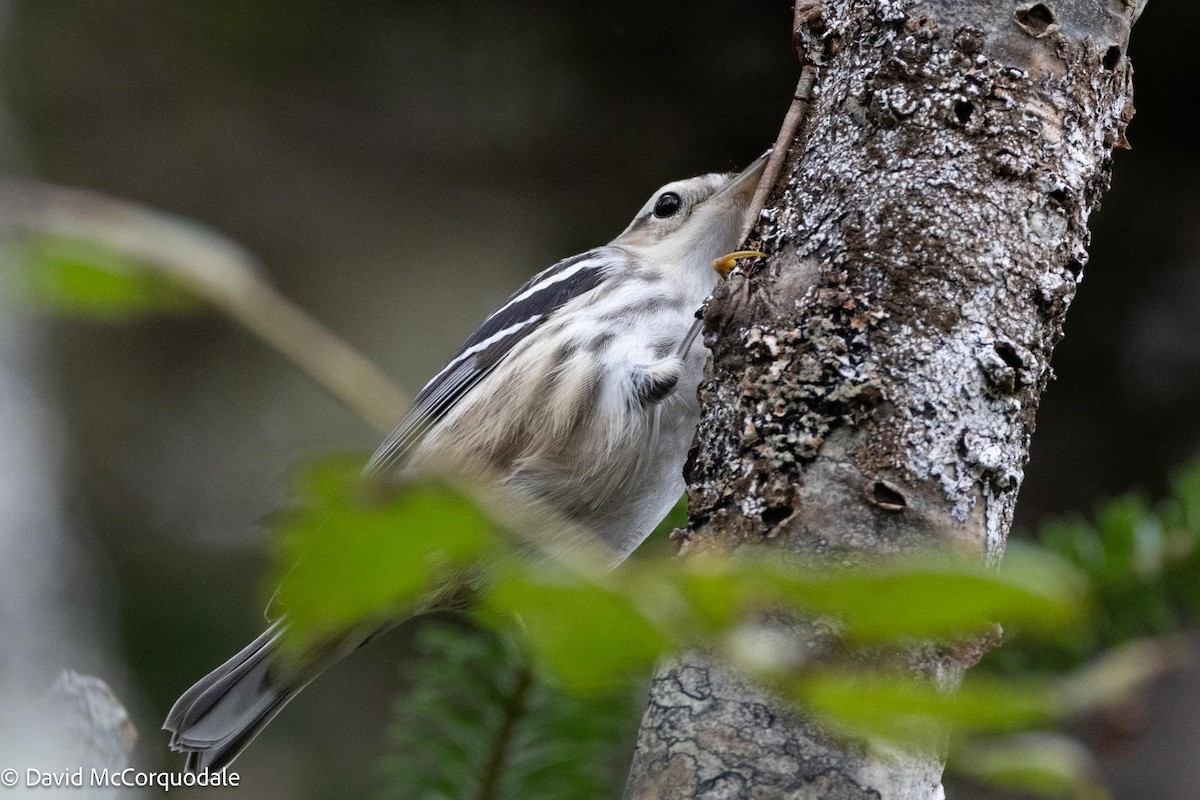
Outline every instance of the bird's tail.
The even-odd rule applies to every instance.
[[[273,656],[285,631],[285,624],[278,620],[246,647],[183,694],[169,712],[163,727],[172,732],[170,745],[173,750],[187,753],[186,770],[193,772],[218,771],[228,766],[279,712],[320,670],[306,671],[307,675],[280,679],[272,670]]]

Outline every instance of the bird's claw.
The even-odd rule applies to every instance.
[[[730,272],[736,267],[736,263],[739,259],[746,258],[765,258],[766,254],[762,252],[754,250],[740,250],[722,256],[716,259],[712,263],[713,269],[722,277],[727,277]]]

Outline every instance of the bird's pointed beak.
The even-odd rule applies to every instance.
[[[772,151],[768,150],[737,175],[713,197],[722,207],[731,211],[738,208],[743,216],[747,215]],[[739,258],[766,257],[762,252],[751,250],[740,250],[719,257],[712,262],[713,269],[724,278],[736,267]]]
[[[725,186],[713,196],[713,199],[726,200],[736,197],[748,203],[755,193],[772,150],[768,150],[737,175]]]

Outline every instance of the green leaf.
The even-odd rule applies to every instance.
[[[985,741],[967,741],[954,748],[948,767],[956,773],[969,776],[978,782],[1001,789],[1049,797],[1076,798],[1108,798],[1096,780],[1097,767],[1093,758],[1079,742],[1059,734],[1043,732]]]
[[[1161,522],[1149,512],[1145,499],[1137,495],[1125,495],[1104,505],[1097,515],[1097,522],[1106,557],[1106,572],[1104,577],[1110,580],[1121,578],[1126,579],[1157,573],[1161,568],[1164,539]]]
[[[757,610],[765,610],[780,604],[808,612],[830,615],[841,620],[850,636],[863,640],[953,636],[987,631],[999,622],[1020,624],[1039,630],[1057,630],[1081,619],[1087,609],[1084,587],[1078,574],[1063,561],[1027,548],[1013,547],[1000,570],[989,570],[977,562],[943,556],[925,556],[888,559],[869,566],[802,572],[773,560],[737,561],[727,567],[719,563],[698,564],[685,573],[681,587],[697,618],[711,630],[719,630]]]
[[[85,240],[43,237],[32,240],[26,247],[12,249],[6,253],[9,269],[5,276],[17,298],[34,307],[67,314],[76,314],[106,321],[123,321],[149,314],[192,311],[202,306],[198,298],[160,272],[143,266],[117,253]]]
[[[1171,477],[1172,498],[1177,502],[1181,513],[1175,524],[1193,531],[1200,531],[1200,464],[1194,464],[1186,468],[1176,471]]]
[[[1101,575],[1106,569],[1106,556],[1103,542],[1094,527],[1080,516],[1055,518],[1044,523],[1041,528],[1040,538],[1043,546],[1056,555],[1068,561],[1085,572],[1089,577]]]
[[[1059,700],[1049,683],[1031,679],[1001,679],[969,673],[962,686],[953,692],[946,692],[927,682],[918,682],[902,674],[868,674],[845,671],[804,676],[793,685],[792,694],[800,702],[834,721],[859,732],[901,742],[923,742],[943,736],[946,725],[958,730],[991,731],[1014,730],[1044,724],[1055,719],[1060,712]]]
[[[1171,496],[1169,509],[1174,513],[1166,514],[1169,528],[1166,547],[1168,559],[1164,574],[1165,591],[1191,619],[1193,624],[1200,620],[1200,463],[1194,463],[1188,467],[1177,471],[1171,477]]]
[[[484,603],[490,614],[502,617],[512,615],[517,618],[532,649],[569,687],[579,691],[592,691],[628,681],[631,675],[640,675],[650,668],[667,645],[667,635],[637,609],[628,596],[570,577],[536,576],[511,568],[500,576],[485,596]]]
[[[304,476],[300,489],[300,510],[285,516],[278,529],[277,575],[279,579],[278,602],[289,616],[289,633],[295,643],[309,643],[368,621],[407,614],[427,603],[433,594],[460,586],[463,572],[493,545],[496,533],[487,515],[468,499],[445,484],[427,480],[388,489],[360,477],[357,462],[328,462],[318,465]]]

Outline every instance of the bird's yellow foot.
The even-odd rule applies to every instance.
[[[730,272],[735,268],[737,260],[744,258],[765,258],[766,254],[762,252],[753,250],[740,250],[724,255],[714,260],[712,264],[714,270],[723,277],[727,277]]]

